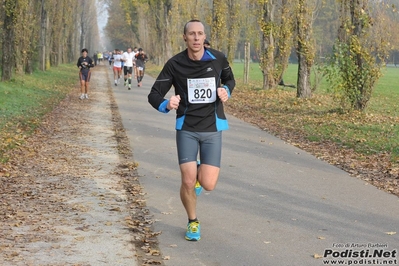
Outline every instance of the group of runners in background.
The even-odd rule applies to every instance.
[[[123,72],[124,80],[124,84],[130,91],[132,82],[132,75],[137,81],[137,85],[138,87],[142,86],[142,80],[144,76],[145,64],[148,59],[147,55],[142,48],[133,47],[133,50],[130,46],[125,52],[116,48],[111,54],[110,52],[108,58],[109,66],[113,68],[114,78],[114,84],[116,87],[119,83],[122,76],[122,70]]]
[[[88,50],[85,48],[81,50],[82,55],[78,60],[77,65],[80,70],[79,72],[81,91],[80,100],[88,99],[88,93],[91,74],[90,69],[96,65],[104,61],[108,61],[109,67],[113,69],[114,77],[114,85],[117,86],[120,82],[123,70],[124,86],[131,90],[132,82],[132,75],[137,81],[137,86],[141,88],[145,70],[145,63],[149,60],[143,49],[135,47],[132,49],[130,46],[124,53],[122,50],[116,49],[112,52],[96,53],[93,55],[93,59],[88,56]]]

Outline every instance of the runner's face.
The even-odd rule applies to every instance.
[[[200,22],[190,22],[187,26],[187,30],[183,37],[186,41],[187,48],[192,51],[195,52],[201,51],[203,48],[203,44],[206,37],[203,24]]]
[[[83,57],[87,57],[88,54],[85,50],[82,54]]]

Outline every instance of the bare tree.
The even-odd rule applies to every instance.
[[[14,48],[15,38],[15,25],[17,18],[17,4],[15,0],[4,0],[4,16],[3,29],[2,52],[2,81],[7,81],[12,78],[15,64],[15,52]]]
[[[369,6],[370,2],[366,0],[346,0],[341,2],[340,17],[341,25],[337,42],[335,46],[334,56],[331,61],[333,71],[327,72],[327,77],[336,93],[339,97],[341,101],[341,106],[346,109],[364,110],[369,102],[374,88],[377,81],[382,75],[381,68],[385,65],[385,61],[389,53],[389,44],[383,34],[373,34],[381,23],[371,15],[373,14]],[[374,17],[377,17],[375,13]]]
[[[259,9],[260,13],[259,21],[261,30],[261,39],[260,60],[260,64],[261,70],[263,74],[263,89],[269,89],[273,88],[277,85],[276,81],[274,77],[275,63],[275,50],[276,28],[274,24],[275,20],[275,9],[276,7],[273,0],[262,0],[264,1],[259,1],[260,3]]]
[[[227,6],[228,10],[227,23],[228,30],[226,44],[227,42],[227,57],[229,62],[233,63],[235,56],[236,51],[239,38],[238,37],[242,19],[243,15],[241,11],[240,4],[238,0],[227,0]]]
[[[47,11],[45,5],[45,0],[41,0],[41,6],[40,27],[40,31],[39,52],[39,69],[43,71],[46,70],[46,39],[48,24],[48,20]]]
[[[297,91],[297,97],[302,98],[307,98],[311,97],[312,93],[310,81],[311,68],[312,68],[314,61],[315,53],[313,33],[313,13],[315,8],[315,4],[317,0],[298,0],[297,21],[296,19],[297,27],[297,48],[298,64]]]
[[[212,47],[219,50],[223,50],[224,43],[223,40],[226,40],[225,36],[227,36],[227,22],[226,24],[227,16],[227,6],[226,1],[220,0],[213,0],[212,7],[212,14],[211,31]]]
[[[86,10],[87,1],[81,1],[80,14],[80,47],[83,48],[86,46],[86,42],[87,24],[88,23]]]
[[[294,17],[295,5],[292,4],[292,1],[282,0],[279,15],[280,13],[280,20],[278,30],[277,32],[278,36],[276,54],[275,58],[276,62],[275,63],[276,67],[275,74],[276,83],[280,84],[283,79],[283,75],[286,70],[288,66],[290,56],[293,44],[293,35],[295,34]]]
[[[258,17],[258,22],[260,27],[261,37],[259,56],[260,62],[260,67],[263,74],[263,89],[271,89],[276,87],[279,83],[288,65],[288,60],[292,45],[293,27],[293,7],[292,2],[281,0],[262,0],[257,1]]]

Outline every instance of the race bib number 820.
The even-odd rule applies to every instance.
[[[188,98],[190,103],[194,104],[207,103],[211,103],[216,101],[217,92],[216,91],[216,83],[215,78],[201,78],[199,79],[187,79],[188,93]]]

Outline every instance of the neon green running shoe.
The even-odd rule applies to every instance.
[[[189,241],[198,241],[201,239],[200,232],[200,222],[198,221],[193,221],[195,222],[188,223],[187,228],[186,234],[185,235],[185,239]]]

